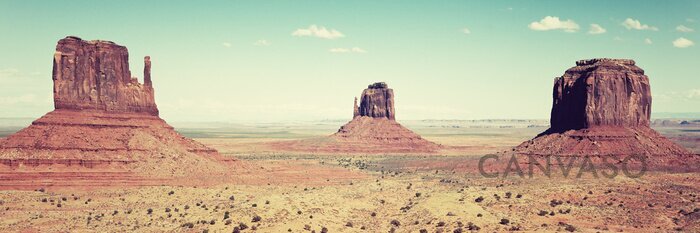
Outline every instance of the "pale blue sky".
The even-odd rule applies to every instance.
[[[217,1],[149,1],[144,3],[107,1],[2,1],[0,8],[0,117],[37,117],[53,109],[51,98],[51,61],[57,40],[71,34],[88,40],[97,39],[110,40],[130,48],[132,74],[141,78],[142,56],[151,55],[156,98],[162,116],[168,121],[264,121],[346,119],[351,117],[353,99],[371,82],[386,81],[396,92],[397,119],[549,118],[553,80],[580,59],[606,57],[635,59],[650,77],[654,96],[653,112],[698,112],[700,104],[700,1],[304,1]],[[605,33],[590,34],[592,23],[604,28]],[[308,30],[312,24],[327,31],[315,34]]]

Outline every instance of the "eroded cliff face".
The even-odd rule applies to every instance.
[[[140,112],[158,116],[158,111],[154,98],[154,94],[150,74],[150,57],[145,57],[144,76],[144,84],[140,84],[136,78],[132,78],[128,61],[129,57],[127,48],[108,41],[86,41],[76,37],[69,36],[59,41],[54,55],[53,68],[54,96],[54,104],[56,109],[64,109],[83,110],[88,109],[115,112]]]
[[[388,88],[387,84],[383,82],[380,82],[369,85],[362,93],[360,100],[360,105],[357,111],[359,113],[355,116],[366,116],[374,118],[386,118],[391,120],[395,120],[394,101],[394,94],[392,89]]]
[[[630,127],[649,126],[651,107],[651,96],[649,80],[642,69],[636,66],[633,60],[604,58],[577,61],[576,66],[567,70],[564,75],[555,79],[553,94],[553,105],[551,113],[551,132],[562,132],[567,130],[588,128],[598,126],[625,126]]]

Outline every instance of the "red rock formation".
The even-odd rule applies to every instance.
[[[581,129],[596,126],[624,126],[628,127],[649,126],[651,107],[651,95],[648,77],[644,73],[642,69],[636,66],[634,60],[614,59],[593,59],[578,61],[576,66],[567,70],[563,76],[555,79],[551,117],[551,131],[561,132],[572,129]]]
[[[441,146],[424,139],[419,135],[404,127],[395,121],[394,100],[393,90],[388,88],[387,84],[380,82],[368,86],[362,93],[360,107],[357,106],[357,97],[355,101],[353,115],[353,119],[342,127],[334,134],[327,138],[273,143],[274,148],[285,150],[320,152],[331,153],[429,153],[436,152]]]
[[[383,82],[380,82],[369,85],[362,93],[361,98],[361,102],[358,110],[359,112],[359,116],[366,116],[374,118],[386,118],[391,120],[395,120],[394,101],[394,97],[393,90],[389,88],[387,84]]]
[[[158,116],[158,110],[154,100],[154,94],[150,78],[150,57],[145,58],[144,80],[144,86],[131,76],[129,68],[127,48],[108,41],[85,41],[77,37],[69,36],[59,41],[54,56],[53,69],[54,91],[54,103],[56,109],[72,109],[77,110],[88,109],[103,110],[117,112],[142,112]]]
[[[55,181],[60,184],[74,184],[71,179],[81,180],[77,185],[88,184],[103,185],[105,180],[112,180],[112,185],[151,184],[162,184],[163,180],[185,179],[192,180],[196,177],[228,176],[231,166],[239,164],[230,158],[225,158],[216,151],[179,134],[158,116],[150,72],[151,66],[150,57],[145,57],[144,84],[140,84],[131,76],[128,67],[128,53],[125,47],[106,41],[84,41],[76,37],[68,37],[59,41],[54,58],[54,69],[53,73],[55,110],[35,121],[28,127],[6,138],[0,139],[0,189],[15,185],[50,185]]]
[[[691,156],[690,152],[667,139],[649,127],[651,104],[651,96],[648,77],[644,73],[632,60],[610,59],[592,59],[576,62],[577,66],[567,70],[563,76],[555,79],[550,129],[513,149],[516,153],[536,155],[585,156],[603,156],[617,158],[630,155],[657,156],[657,158],[671,158],[667,156]]]

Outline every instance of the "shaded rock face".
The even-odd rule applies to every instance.
[[[375,118],[386,118],[391,120],[395,120],[394,101],[394,94],[392,89],[388,88],[387,84],[383,82],[380,82],[369,85],[362,93],[359,106],[355,112],[354,117],[365,116]]]
[[[564,75],[555,79],[553,94],[553,105],[551,113],[551,132],[562,132],[567,130],[588,128],[596,126],[626,126],[630,127],[643,126],[649,126],[651,107],[651,95],[648,77],[644,73],[642,69],[636,66],[633,60],[603,58],[578,61],[576,66],[567,70]]]
[[[145,57],[144,76],[144,84],[140,84],[136,79],[132,77],[129,68],[127,48],[108,41],[85,41],[77,37],[66,37],[58,42],[54,56],[53,67],[54,97],[54,104],[56,109],[68,109],[81,110],[85,109],[104,110],[112,112],[141,112],[153,115],[158,115],[158,110],[154,98],[154,93],[150,76],[150,57]]]

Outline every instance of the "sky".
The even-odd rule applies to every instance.
[[[38,117],[53,109],[51,71],[56,41],[71,34],[87,40],[109,40],[129,48],[131,72],[142,81],[143,57],[150,54],[156,101],[163,118],[169,121],[241,121],[264,122],[308,120],[351,119],[353,100],[369,84],[382,80],[395,90],[397,120],[442,119],[548,119],[550,110],[553,79],[575,64],[577,60],[601,57],[634,59],[650,78],[653,96],[652,112],[700,112],[700,1],[358,1],[147,1],[141,2],[99,1],[0,1],[0,117]]]

